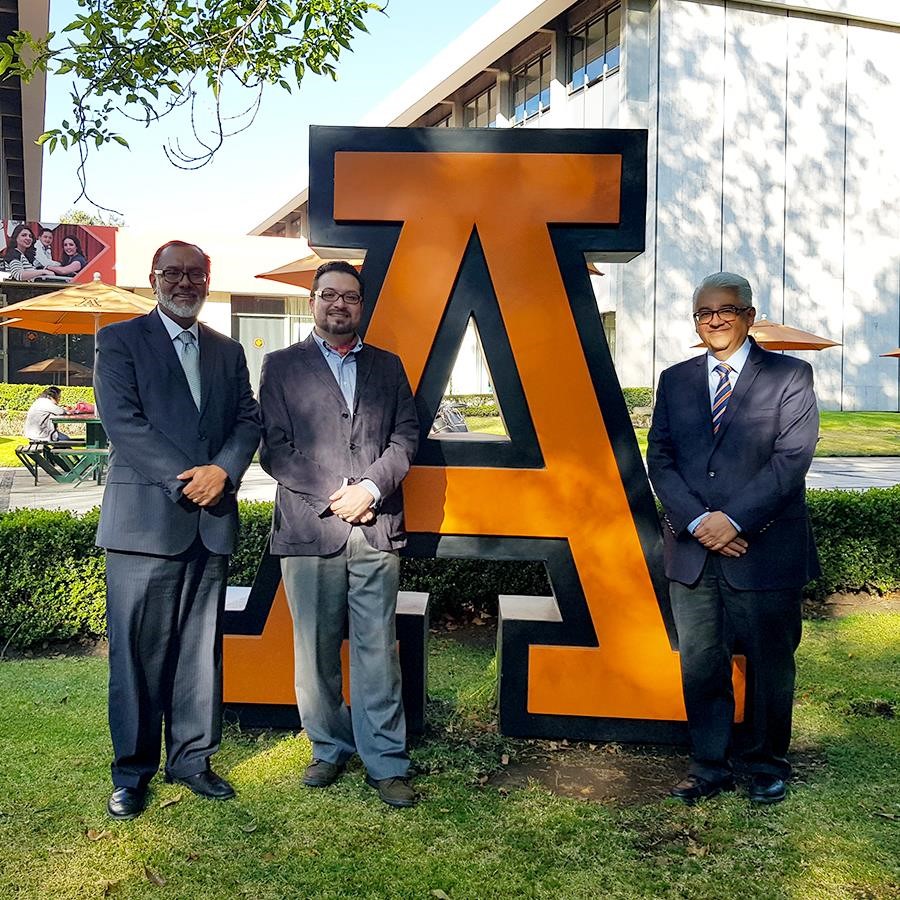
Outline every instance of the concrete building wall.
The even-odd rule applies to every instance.
[[[900,29],[763,5],[710,0],[630,0],[626,7],[620,125],[650,128],[650,194],[647,254],[627,266],[619,288],[617,365],[624,385],[655,383],[660,370],[688,356],[695,339],[690,319],[690,292],[704,275],[722,269],[738,271],[752,280],[759,314],[843,342],[843,347],[799,354],[812,362],[823,408],[898,410],[897,362],[877,357],[900,341],[900,173],[897,102],[900,79]],[[640,323],[652,315],[655,337],[650,358]]]

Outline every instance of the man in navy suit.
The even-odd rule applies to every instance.
[[[108,814],[115,819],[132,819],[144,810],[148,784],[159,766],[161,727],[165,721],[166,780],[181,783],[203,797],[226,800],[234,795],[232,787],[209,767],[221,739],[222,625],[228,561],[237,533],[236,489],[260,441],[259,411],[251,389],[243,350],[237,342],[196,321],[208,293],[210,260],[197,245],[171,240],[154,254],[150,278],[159,305],[149,315],[105,327],[98,332],[94,383],[98,409],[111,444],[110,463],[96,543],[106,549],[107,617],[109,640],[109,719],[114,755]]]
[[[278,481],[270,551],[281,557],[282,575],[294,625],[296,689],[302,722],[313,745],[313,760],[302,779],[311,788],[326,788],[340,776],[348,759],[357,751],[366,766],[367,780],[385,803],[399,808],[413,806],[417,798],[407,779],[409,767],[395,624],[399,574],[398,550],[406,543],[401,485],[417,448],[419,427],[412,394],[399,357],[362,341],[356,332],[361,321],[364,289],[360,274],[347,262],[335,261],[320,265],[313,280],[310,305],[315,324],[313,333],[303,342],[267,355],[261,373],[260,400],[263,420],[262,467]],[[349,711],[343,699],[340,647],[349,624],[351,705]]]
[[[811,367],[804,361],[763,350],[747,335],[755,317],[750,284],[740,275],[723,272],[706,277],[693,295],[693,319],[708,352],[665,370],[660,376],[647,456],[650,477],[665,514],[665,562],[678,637],[684,695],[692,744],[692,760],[688,776],[673,788],[672,794],[688,803],[735,787],[730,756],[734,702],[731,677],[732,648],[747,658],[747,741],[743,756],[751,774],[750,801],[770,804],[784,799],[791,769],[786,757],[790,740],[795,673],[794,653],[801,637],[801,588],[820,573],[805,501],[805,479],[818,437],[818,414]]]

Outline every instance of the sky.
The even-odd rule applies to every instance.
[[[366,19],[369,34],[359,34],[353,41],[354,53],[344,53],[338,64],[338,81],[307,74],[299,91],[290,95],[276,87],[266,88],[258,118],[248,131],[227,140],[210,165],[193,172],[180,171],[167,162],[162,145],[179,133],[177,123],[164,121],[150,128],[123,122],[115,128],[130,142],[131,150],[113,144],[93,152],[88,171],[88,186],[98,202],[121,212],[127,226],[154,228],[188,221],[208,231],[246,233],[306,186],[309,125],[352,125],[494,5],[495,0],[390,0],[387,16],[372,12]],[[42,221],[53,222],[73,206],[79,191],[76,154],[58,149],[51,155],[44,149]],[[47,78],[46,128],[53,127],[66,117],[70,81],[65,75]],[[51,0],[51,30],[59,32],[77,9],[76,0]],[[78,207],[92,210],[83,200]]]

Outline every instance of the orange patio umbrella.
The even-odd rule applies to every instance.
[[[314,252],[307,256],[268,272],[260,274],[254,277],[263,278],[289,284],[311,290],[313,277],[318,267],[328,261]],[[595,263],[588,262],[587,269],[590,274],[603,276],[605,273],[600,270]],[[364,252],[362,257],[349,259],[348,262],[359,271],[364,261]]]
[[[94,281],[70,285],[60,290],[36,296],[2,308],[0,312],[4,319],[0,324],[30,330],[53,334],[95,334],[103,326],[150,312],[156,306],[155,302],[122,288],[104,283],[96,275]]]
[[[302,258],[268,272],[257,275],[257,277],[289,284],[311,290],[313,278],[318,267],[328,261],[314,252]],[[347,260],[352,265],[359,271],[364,261],[364,252],[363,256]]]
[[[900,348],[896,349],[879,355],[883,357],[893,357],[900,358]]]
[[[0,313],[4,318],[0,325],[51,334],[66,335],[65,359],[68,363],[68,334],[96,334],[101,327],[148,313],[155,308],[155,302],[120,287],[103,283],[96,274],[91,282],[72,284],[60,290],[40,295],[0,308]],[[69,371],[65,378],[68,385]]]
[[[749,334],[762,347],[769,350],[820,350],[835,346],[840,346],[840,343],[818,335],[773,321],[763,316],[756,320],[749,330]],[[696,347],[704,347],[703,342],[692,345]]]

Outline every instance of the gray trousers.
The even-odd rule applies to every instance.
[[[340,765],[357,751],[373,779],[406,776],[409,767],[395,622],[399,575],[399,555],[371,548],[360,527],[353,527],[344,549],[330,556],[291,556],[281,558],[283,580],[294,625],[295,682],[300,718],[313,746],[313,758]],[[350,710],[343,700],[340,649],[349,623],[351,700]]]
[[[722,574],[718,555],[710,554],[698,582],[691,587],[673,581],[670,586],[671,603],[678,636],[683,688],[692,745],[691,773],[713,781],[729,776],[734,702],[731,674],[732,649],[746,656],[747,666],[745,742],[741,754],[750,771],[787,778],[792,770],[786,757],[791,735],[795,672],[794,654],[801,637],[801,589],[761,591],[738,590],[730,586]]]
[[[218,750],[221,737],[222,677],[222,626],[228,557],[209,553],[198,540],[190,550],[174,558],[112,551],[106,552],[107,612],[109,643],[109,721],[114,753],[111,776],[115,787],[144,788],[159,767],[161,729],[164,720],[168,773],[183,778],[206,770],[209,757]]]

